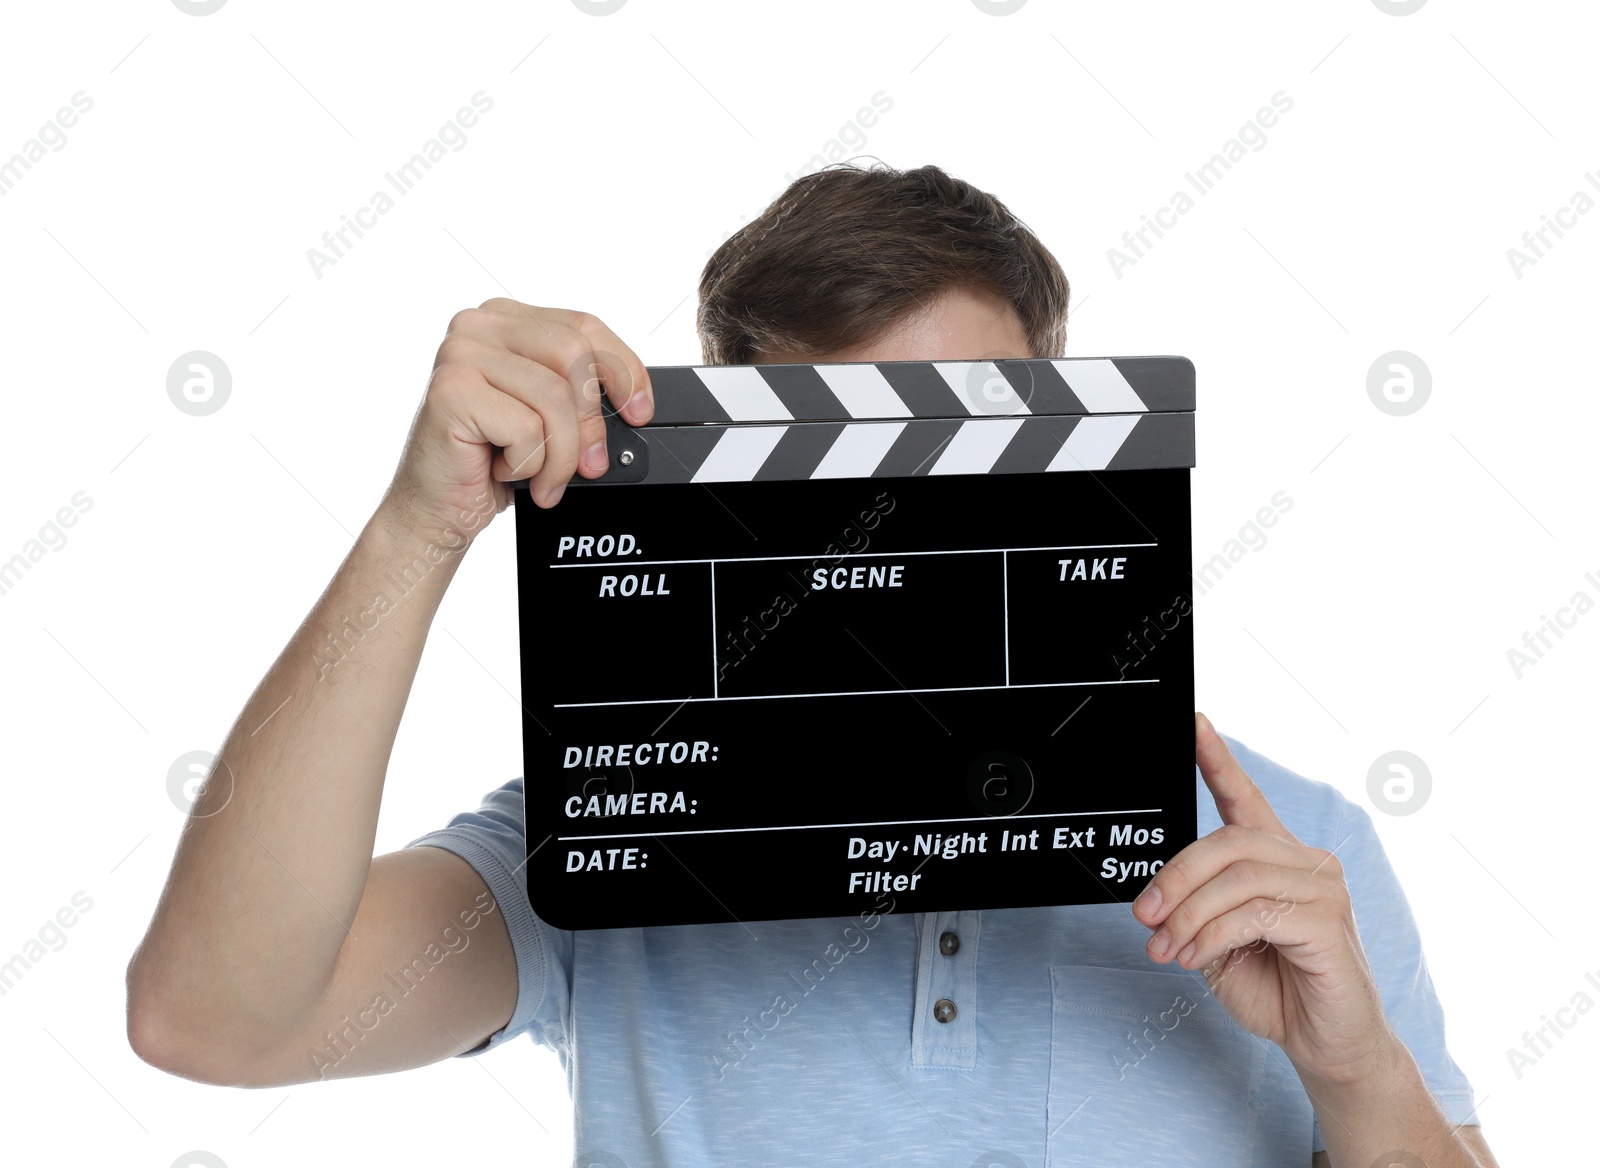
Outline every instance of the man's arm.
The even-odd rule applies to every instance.
[[[1499,1168],[1498,1163],[1493,1156],[1484,1137],[1481,1126],[1475,1125],[1462,1125],[1456,1132],[1459,1139],[1478,1159],[1481,1168]],[[1326,1150],[1313,1153],[1312,1168],[1334,1168]]]
[[[162,1069],[208,1082],[258,1086],[399,1069],[439,1059],[479,1044],[510,1018],[518,985],[509,936],[481,878],[459,857],[427,847],[372,859],[381,792],[393,743],[432,618],[467,545],[511,498],[508,482],[525,477],[538,504],[553,507],[575,469],[592,478],[606,469],[600,387],[629,422],[645,422],[652,412],[644,368],[629,348],[592,316],[496,300],[453,319],[391,487],[331,583],[245,705],[191,811],[151,926],[128,968],[128,1036],[137,1054]],[[448,956],[403,998],[388,978],[431,944]]]
[[[399,559],[404,541],[377,516],[366,528],[325,594],[247,703],[188,822],[153,923],[129,970],[129,1038],[140,1057],[167,1071],[210,1082],[263,1087],[317,1077],[310,1051],[329,1047],[322,1035],[371,1005],[402,956],[420,950],[485,888],[466,863],[435,848],[372,859],[373,838],[388,758],[431,617],[460,556],[439,563],[384,622],[330,667],[326,636],[372,604],[374,593],[395,591],[382,577]],[[349,1069],[392,1070],[454,1054],[445,1026],[466,1043],[484,1037],[509,1017],[517,989],[509,938],[498,924],[474,930],[473,942],[423,987],[428,993],[386,1019],[380,1042],[361,1042]]]

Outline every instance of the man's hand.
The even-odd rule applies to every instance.
[[[1331,852],[1303,845],[1284,825],[1203,714],[1196,714],[1196,761],[1223,820],[1223,827],[1183,849],[1159,871],[1132,906],[1137,919],[1154,930],[1146,948],[1155,961],[1203,971],[1216,999],[1240,1026],[1279,1045],[1302,1073],[1328,1083],[1351,1083],[1392,1064],[1399,1040],[1387,1023],[1380,996],[1362,948],[1340,862]]]
[[[588,313],[529,305],[498,297],[454,315],[438,352],[426,394],[416,415],[397,472],[382,504],[408,529],[429,533],[454,526],[461,514],[480,510],[492,491],[496,514],[511,503],[510,481],[527,479],[535,503],[553,507],[575,471],[587,478],[599,477],[608,467],[601,400],[608,399],[627,422],[645,424],[654,412],[647,371],[637,355],[600,320]]]
[[[1431,1094],[1413,1057],[1389,1024],[1360,941],[1341,864],[1332,852],[1303,845],[1283,824],[1204,715],[1196,713],[1196,760],[1224,826],[1182,850],[1158,872],[1132,906],[1136,918],[1153,930],[1146,950],[1155,961],[1203,970],[1213,995],[1239,1026],[1280,1046],[1292,1062],[1312,1101],[1328,1151],[1312,1162],[1341,1168],[1364,1168],[1394,1149],[1404,1149],[1434,1168],[1494,1168],[1496,1163],[1477,1126],[1451,1124]]]

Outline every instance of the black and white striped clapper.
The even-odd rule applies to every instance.
[[[1130,901],[1196,830],[1188,468],[1194,466],[1194,366],[1181,356],[651,367],[654,419],[635,429],[608,415],[609,470],[596,480],[575,479],[554,508],[516,492],[528,895],[538,916],[566,930]]]

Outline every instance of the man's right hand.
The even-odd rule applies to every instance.
[[[512,502],[510,482],[527,478],[534,502],[546,508],[557,503],[574,472],[594,479],[608,467],[602,399],[607,399],[626,421],[639,426],[654,414],[648,374],[638,356],[598,318],[586,312],[533,306],[500,297],[453,316],[383,506],[413,530],[431,532],[451,527],[462,513],[482,510],[482,502],[492,490],[496,514]]]

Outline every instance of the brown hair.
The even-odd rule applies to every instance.
[[[1058,357],[1064,354],[1069,284],[1059,264],[1041,242],[998,199],[932,165],[903,171],[884,166],[861,168],[847,161],[798,178],[755,219],[726,240],[709,259],[700,278],[697,323],[705,364],[751,364],[760,354],[786,351],[817,353],[869,343],[936,296],[955,287],[971,287],[997,295],[1015,310],[1036,357]]]

